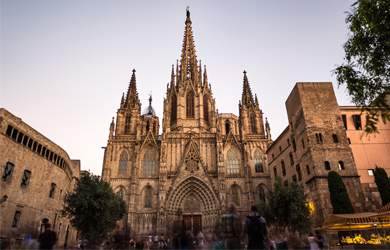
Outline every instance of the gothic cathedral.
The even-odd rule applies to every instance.
[[[135,69],[132,75],[126,97],[122,96],[120,107],[117,112],[116,125],[112,119],[107,146],[105,150],[102,174],[103,179],[109,181],[115,192],[122,196],[128,206],[128,214],[121,225],[134,235],[161,234],[168,234],[173,220],[180,216],[185,222],[186,227],[196,234],[200,230],[207,233],[211,231],[221,213],[225,213],[229,202],[235,203],[242,218],[249,213],[249,206],[265,199],[265,188],[271,186],[271,181],[265,152],[272,142],[268,121],[264,121],[257,97],[253,97],[247,76],[244,70],[242,99],[239,103],[239,116],[229,113],[218,113],[207,76],[206,66],[202,67],[196,56],[189,10],[187,11],[184,38],[180,62],[177,62],[176,69],[172,66],[171,78],[164,101],[164,108],[162,124],[162,134],[159,135],[159,119],[152,108],[150,99],[149,107],[142,113],[137,91]]]

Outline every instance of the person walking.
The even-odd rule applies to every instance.
[[[45,232],[41,233],[38,240],[40,244],[40,249],[53,249],[53,244],[54,246],[57,242],[57,237],[55,232],[51,230],[51,224],[47,223],[46,225],[45,223]]]
[[[200,230],[197,236],[198,240],[198,244],[201,248],[203,245],[203,235],[201,231]]]
[[[318,246],[320,250],[324,250],[324,247],[323,238],[319,231],[317,230],[315,231],[315,235],[314,239],[318,244]]]
[[[236,211],[236,207],[235,203],[231,202],[228,205],[228,213],[221,216],[220,222],[219,225],[219,231],[221,235],[225,240],[225,245],[226,249],[240,249],[240,245],[241,243],[240,239],[240,235],[242,231],[242,226],[240,216],[235,213]]]
[[[245,221],[244,230],[245,233],[248,234],[248,245],[247,249],[268,249],[268,247],[266,239],[268,232],[266,224],[266,220],[258,214],[258,210],[256,205],[252,205],[250,208],[250,215],[246,217]]]
[[[309,238],[308,236],[308,241],[310,246],[310,250],[319,250],[318,243],[317,243],[313,234],[314,233],[310,233]]]

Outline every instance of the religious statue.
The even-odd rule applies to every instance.
[[[165,162],[166,160],[166,147],[164,144],[162,147],[162,162]]]
[[[219,161],[222,162],[223,162],[223,153],[221,147],[219,149]]]

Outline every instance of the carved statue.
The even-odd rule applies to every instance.
[[[222,162],[223,162],[223,153],[221,147],[219,149],[219,161]]]
[[[162,162],[165,162],[166,160],[166,147],[164,144],[162,147]]]

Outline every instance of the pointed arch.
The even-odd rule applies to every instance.
[[[255,172],[256,173],[264,173],[263,163],[262,159],[262,155],[259,149],[256,149],[254,153]]]
[[[145,196],[144,207],[147,208],[152,208],[152,188],[149,186],[148,185],[145,189]]]
[[[203,98],[203,106],[204,120],[207,122],[209,122],[209,111],[208,104],[209,106],[208,99],[207,95],[204,95]]]
[[[121,154],[120,155],[118,171],[118,174],[127,174],[127,168],[128,156],[128,152],[127,154],[126,150],[123,150]]]
[[[171,122],[176,121],[177,117],[177,98],[176,94],[174,94],[172,95],[171,104]]]
[[[227,153],[227,173],[230,174],[234,174],[239,173],[239,154],[236,149],[232,147],[232,149],[231,147]]]
[[[194,93],[191,89],[191,91],[187,92],[186,99],[186,118],[195,118],[194,111],[195,106],[194,99]]]
[[[225,131],[226,135],[228,135],[231,129],[230,126],[230,122],[231,121],[227,120],[225,122]]]
[[[151,148],[145,152],[143,160],[143,175],[154,175],[155,173],[155,151]]]

